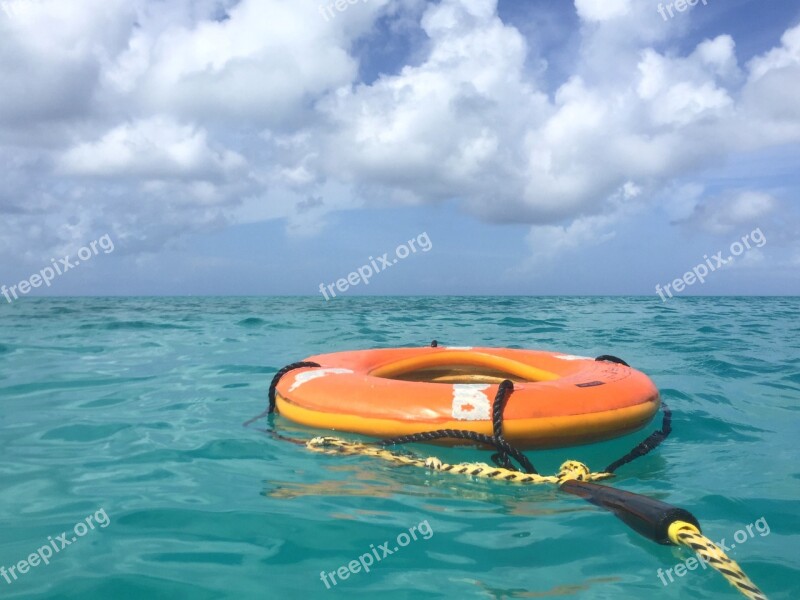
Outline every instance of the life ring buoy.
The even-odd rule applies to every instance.
[[[501,380],[514,380],[514,390],[504,408],[504,436],[510,443],[523,448],[563,447],[613,438],[643,428],[653,417],[661,404],[658,390],[646,375],[623,364],[554,352],[514,349],[447,347],[420,348],[379,349],[323,354],[304,359],[318,363],[321,367],[297,369],[286,374],[277,385],[276,402],[280,414],[293,421],[314,428],[344,431],[383,438],[442,429],[465,429],[488,435],[492,435],[491,404]]]

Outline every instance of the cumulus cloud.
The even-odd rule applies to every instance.
[[[610,20],[625,15],[629,13],[631,9],[631,0],[575,0],[575,4],[578,14],[584,21],[597,22]]]
[[[368,85],[356,84],[342,88],[319,104],[336,129],[327,137],[317,168],[326,176],[340,175],[389,188],[400,197],[411,197],[421,202],[450,197],[462,198],[465,206],[481,218],[498,221],[544,222],[590,215],[606,210],[610,198],[628,181],[653,190],[677,177],[698,170],[743,147],[764,146],[795,138],[766,126],[756,130],[748,123],[773,120],[774,115],[749,107],[746,115],[740,114],[739,97],[743,75],[736,60],[734,39],[726,35],[702,42],[687,57],[643,47],[631,69],[617,80],[595,82],[591,68],[581,70],[549,96],[525,76],[526,42],[517,30],[499,21],[492,2],[445,0],[427,11],[421,23],[432,44],[426,61]],[[629,3],[578,2],[579,16],[598,24],[590,36],[601,36],[603,27],[630,27],[631,19],[657,20],[658,15],[630,14]],[[775,64],[793,63],[782,54]],[[622,26],[612,18],[628,15]]]
[[[308,104],[329,90],[353,80],[357,74],[357,62],[348,52],[351,42],[368,28],[385,0],[377,0],[357,7],[333,20],[323,20],[314,3],[279,0],[244,0],[228,9],[224,19],[181,24],[164,29],[154,26],[137,29],[132,36],[127,50],[107,71],[105,80],[111,90],[127,94],[145,110],[168,111],[212,121],[236,121],[258,126],[268,125],[280,129],[294,124],[304,114]],[[158,22],[160,7],[145,12],[145,23]]]
[[[775,144],[796,142],[800,137],[800,103],[793,101],[800,93],[800,24],[786,31],[781,38],[781,45],[761,56],[757,56],[747,64],[748,78],[741,95],[743,145],[756,147],[766,139]]]
[[[212,149],[209,144],[206,131],[189,125],[180,125],[170,118],[154,117],[116,126],[97,141],[81,143],[65,152],[60,159],[60,166],[63,172],[70,175],[109,177],[139,177],[143,179],[168,179],[172,178],[215,179],[245,166],[246,161],[240,154],[226,149]]]
[[[774,49],[761,56],[756,57],[750,62],[749,67],[751,76],[751,80],[756,81],[777,71],[788,69],[792,70],[797,68],[800,61],[800,28],[795,27],[786,31],[783,35],[781,41],[781,46]]]
[[[55,121],[91,115],[95,106],[94,92],[104,69],[123,51],[135,27],[135,4],[120,0],[76,0],[68,2],[57,0],[10,0],[6,11],[0,11],[0,74],[4,90],[0,97],[0,141],[3,136],[2,128],[29,127],[40,121]]]
[[[578,249],[598,245],[614,238],[616,234],[614,227],[621,221],[633,216],[641,207],[636,203],[643,191],[640,187],[628,181],[610,200],[607,213],[579,217],[564,225],[537,225],[532,227],[526,239],[532,254],[516,271],[539,270],[550,265],[550,259]]]
[[[669,41],[685,24],[664,22],[650,4],[625,0],[575,0],[574,10],[580,22],[572,74],[550,88],[529,67],[547,63],[520,31],[499,17],[496,0],[442,0],[436,4],[409,0],[375,0],[355,4],[327,19],[318,13],[318,4],[290,0],[183,0],[169,4],[115,0],[38,0],[25,18],[0,14],[0,78],[8,92],[0,95],[0,157],[16,156],[0,176],[3,234],[38,240],[43,252],[95,228],[112,228],[145,248],[155,248],[180,232],[283,217],[290,231],[308,235],[320,230],[333,212],[379,203],[429,203],[456,199],[465,210],[485,221],[531,224],[531,249],[576,247],[607,239],[636,206],[668,198],[676,180],[690,180],[690,199],[667,213],[678,219],[699,219],[716,230],[771,209],[758,189],[741,194],[718,209],[690,179],[733,153],[800,141],[800,25],[787,30],[773,49],[742,63],[731,35],[719,35],[683,52]],[[358,41],[413,17],[426,41],[406,63],[365,82],[360,73]],[[46,212],[51,223],[46,232],[30,233]]]
[[[728,193],[708,199],[698,204],[690,215],[686,217],[683,221],[697,225],[712,233],[726,233],[746,227],[753,227],[762,224],[764,218],[776,210],[778,203],[772,195],[763,192],[748,190],[744,190],[733,193]]]
[[[408,195],[417,201],[433,201],[460,196],[478,208],[494,204],[500,207],[522,192],[523,180],[513,171],[518,168],[525,140],[519,135],[531,118],[539,118],[547,109],[546,97],[523,79],[526,43],[518,31],[501,23],[491,2],[455,2],[447,0],[425,12],[421,26],[433,43],[427,60],[417,67],[406,67],[396,76],[383,76],[371,85],[359,84],[341,88],[318,105],[333,127],[323,141],[323,151],[316,167],[328,174],[337,174],[360,182],[390,188],[401,196]]]

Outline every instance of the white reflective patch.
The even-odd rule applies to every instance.
[[[330,374],[350,374],[354,372],[348,369],[340,368],[326,368],[324,369],[316,369],[297,374],[293,383],[289,389],[289,392],[293,391],[301,385],[310,381],[324,376]]]
[[[453,388],[452,415],[454,419],[461,420],[489,420],[490,416],[490,399],[482,392],[491,386],[488,384],[454,384]]]
[[[558,355],[554,355],[554,358],[558,358],[564,360],[593,360],[589,357],[580,356],[574,355],[560,354]]]
[[[472,350],[473,348],[474,347],[460,346],[446,346],[445,348],[449,350]]]

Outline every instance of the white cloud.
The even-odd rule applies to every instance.
[[[527,237],[527,241],[532,250],[531,265],[541,266],[540,260],[544,259],[548,265],[550,259],[556,256],[562,256],[565,251],[575,250],[580,247],[596,245],[612,239],[616,233],[608,228],[615,223],[615,218],[608,215],[594,215],[575,219],[568,225],[549,225],[533,226]]]
[[[0,76],[4,90],[0,96],[0,127],[29,126],[40,120],[56,120],[91,114],[94,100],[93,93],[103,67],[124,49],[135,23],[135,5],[121,0],[77,0],[66,2],[59,0],[15,0],[16,11],[0,12]]]
[[[251,223],[275,219],[285,219],[287,224],[287,233],[295,237],[308,237],[318,234],[328,223],[330,215],[342,211],[354,210],[363,207],[363,202],[358,195],[354,195],[349,186],[332,181],[318,187],[315,195],[310,195],[297,187],[280,185],[270,185],[266,191],[261,191],[244,198],[238,203],[225,211],[226,220],[233,223]]]
[[[319,3],[275,0],[149,2],[113,0],[37,0],[35,13],[21,20],[0,16],[0,157],[15,157],[0,176],[0,207],[5,234],[22,239],[31,232],[44,251],[95,228],[112,227],[150,249],[179,232],[269,218],[286,218],[292,232],[317,232],[335,211],[385,203],[431,203],[454,198],[481,220],[531,224],[531,243],[549,236],[547,247],[569,248],[606,239],[627,210],[620,210],[620,197],[637,189],[635,204],[668,197],[677,180],[690,187],[692,178],[736,152],[800,141],[800,25],[785,32],[779,45],[741,66],[733,37],[721,34],[681,53],[669,43],[682,22],[664,23],[652,5],[624,0],[576,0],[575,8],[582,24],[576,36],[572,75],[549,90],[529,66],[547,63],[518,30],[498,17],[496,0],[443,0],[437,3],[385,0],[355,3],[328,21],[318,13]],[[415,49],[411,63],[366,82],[359,80],[358,43],[381,27],[404,23],[421,10],[420,31],[428,43]],[[712,229],[729,226],[765,201],[752,197],[714,217],[702,213]],[[674,218],[700,217],[701,193],[692,192],[682,204],[666,211]],[[55,224],[46,231],[33,230],[44,213]],[[69,215],[79,215],[79,227],[59,228]],[[310,196],[322,203],[298,212]]]
[[[72,175],[108,177],[140,177],[146,179],[180,178],[213,179],[244,167],[247,161],[239,154],[225,149],[213,149],[209,144],[206,131],[189,125],[181,125],[169,118],[153,117],[115,127],[99,140],[80,144],[66,151],[60,159],[60,165],[63,172]]]
[[[691,56],[684,60],[670,59],[651,49],[644,50],[639,66],[640,75],[636,91],[647,108],[651,124],[656,127],[667,125],[680,128],[698,121],[718,119],[732,114],[733,100],[715,81],[715,76],[720,67],[729,71],[734,60],[732,40],[727,36],[721,36],[715,40],[703,42]]]
[[[689,184],[676,185],[669,187],[662,192],[664,209],[666,213],[673,222],[681,222],[688,221],[689,217],[695,212],[696,208],[701,201],[705,190],[703,185],[696,183],[687,183]]]
[[[575,4],[578,14],[583,20],[591,22],[605,21],[619,17],[628,14],[631,9],[631,0],[575,0]]]
[[[301,118],[309,101],[335,87],[353,80],[357,73],[358,63],[348,52],[352,39],[366,30],[386,0],[375,0],[357,5],[327,21],[320,14],[316,3],[287,0],[243,0],[228,10],[228,19],[187,23],[165,28],[141,28],[132,35],[128,51],[107,71],[106,80],[112,91],[130,94],[143,109],[161,112],[170,111],[211,121],[240,122],[284,128]],[[146,21],[159,20],[156,10],[146,13]]]
[[[562,85],[551,100],[525,77],[525,41],[515,29],[501,23],[493,11],[475,11],[472,4],[447,0],[428,10],[421,23],[432,44],[427,60],[394,76],[384,76],[371,85],[346,86],[320,104],[322,110],[338,128],[327,139],[317,167],[322,177],[341,177],[382,185],[398,193],[410,193],[420,201],[434,201],[444,197],[461,197],[472,212],[488,220],[544,221],[597,213],[615,190],[629,180],[651,188],[664,185],[675,177],[698,170],[743,145],[740,131],[743,125],[736,110],[736,84],[743,78],[736,62],[733,39],[725,35],[701,43],[690,56],[675,57],[644,47],[637,63],[624,79],[593,84],[578,74]],[[767,131],[753,135],[746,145],[775,143]]]
[[[532,253],[515,272],[540,271],[552,265],[551,260],[556,257],[562,258],[566,254],[580,248],[595,246],[613,239],[616,235],[616,226],[643,209],[639,202],[644,189],[630,181],[624,184],[610,197],[606,210],[600,214],[581,216],[564,225],[535,225],[531,227],[526,239]]]
[[[760,191],[744,190],[733,193],[728,193],[708,199],[698,204],[692,213],[684,221],[701,227],[709,232],[717,234],[722,233],[737,232],[741,229],[749,230],[762,225],[764,218],[774,212],[779,204],[772,195]]]
[[[774,49],[761,56],[755,57],[748,66],[751,74],[751,82],[762,78],[777,70],[796,68],[800,62],[800,26],[786,31],[781,38],[781,46]]]
[[[410,193],[421,202],[462,195],[479,210],[488,202],[506,203],[510,197],[521,192],[523,182],[514,171],[518,166],[523,140],[520,135],[529,121],[547,110],[546,97],[523,80],[526,44],[519,32],[504,25],[494,13],[494,3],[473,1],[469,3],[446,0],[427,11],[422,21],[423,28],[433,43],[428,58],[420,66],[404,68],[397,76],[383,76],[371,85],[345,86],[319,104],[320,110],[335,127],[323,140],[322,155],[317,167],[327,175],[388,187],[400,193]]]
[[[743,145],[757,147],[767,141],[775,144],[796,142],[800,137],[800,103],[795,100],[800,96],[800,25],[786,31],[781,39],[782,45],[748,62],[748,80],[742,92],[742,125],[741,136]]]

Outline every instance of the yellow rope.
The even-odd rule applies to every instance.
[[[692,524],[682,521],[676,521],[670,525],[668,532],[670,540],[677,545],[685,546],[695,551],[700,558],[719,572],[746,597],[752,600],[767,600],[765,595],[747,576],[738,564],[727,556],[723,551],[707,538]]]
[[[557,475],[546,476],[523,473],[482,463],[468,463],[448,464],[435,457],[429,457],[424,459],[397,453],[386,449],[357,442],[350,442],[334,437],[317,437],[308,441],[306,445],[309,449],[318,452],[372,456],[400,464],[411,465],[438,471],[526,484],[550,484],[559,485],[567,480],[596,481],[614,477],[611,473],[594,473],[583,463],[571,460],[563,463]],[[701,559],[718,571],[746,597],[752,600],[768,600],[759,589],[745,574],[736,562],[731,559],[692,524],[682,521],[676,521],[670,525],[668,533],[673,544],[685,546],[695,551]]]
[[[356,442],[350,442],[333,437],[317,437],[307,442],[307,448],[320,452],[363,455],[376,457],[392,462],[426,468],[431,470],[506,481],[517,483],[544,484],[559,484],[567,480],[596,481],[613,477],[611,473],[592,473],[587,466],[578,461],[567,461],[562,464],[558,474],[550,476],[524,473],[482,463],[466,463],[448,464],[435,457],[424,459],[393,452],[389,450]]]

